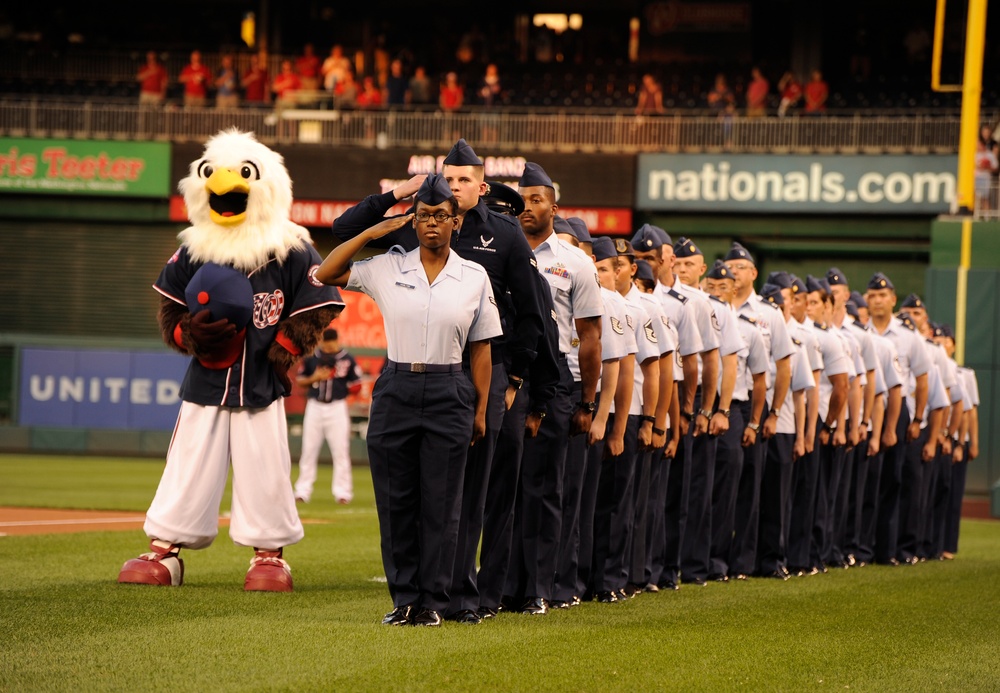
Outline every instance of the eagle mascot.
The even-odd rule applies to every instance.
[[[233,473],[230,536],[235,543],[255,550],[243,587],[250,591],[292,591],[291,570],[282,555],[283,547],[298,542],[304,534],[296,509],[290,478],[291,464],[283,399],[292,390],[288,371],[300,354],[312,352],[323,329],[345,307],[337,290],[317,282],[315,273],[321,261],[307,230],[289,220],[292,198],[291,180],[280,155],[258,142],[252,134],[232,129],[212,137],[179,186],[192,224],[179,234],[180,247],[168,261],[153,287],[161,296],[158,320],[165,343],[192,358],[181,388],[182,402],[166,459],[164,471],[143,528],[150,539],[150,551],[124,563],[118,582],[178,586],[183,580],[182,548],[198,549],[209,546],[217,535],[219,509],[231,462]]]

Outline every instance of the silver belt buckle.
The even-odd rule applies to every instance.
[[[417,373],[426,373],[426,363],[410,363],[410,372]]]

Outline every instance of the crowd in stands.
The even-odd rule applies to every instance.
[[[828,83],[820,69],[805,75],[763,66],[714,65],[682,69],[664,64],[598,60],[591,64],[541,62],[459,61],[442,66],[418,64],[407,51],[376,50],[374,61],[337,43],[323,60],[309,43],[297,54],[277,56],[251,54],[191,52],[187,66],[171,72],[156,51],[146,52],[145,63],[136,69],[134,80],[104,79],[73,80],[33,79],[0,73],[0,89],[9,94],[135,99],[144,105],[174,104],[189,107],[216,106],[222,108],[290,103],[331,108],[435,108],[449,110],[501,107],[510,109],[547,107],[628,110],[645,115],[692,113],[773,117],[886,109],[958,109],[961,94],[931,92],[928,80],[906,76],[849,80],[847,84]],[[983,108],[1000,106],[1000,90],[987,83],[983,92]]]

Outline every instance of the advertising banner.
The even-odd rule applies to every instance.
[[[171,430],[175,423],[180,405],[180,389],[189,359],[179,354],[138,351],[47,348],[26,348],[21,351],[19,402],[19,424],[23,426],[42,426],[138,430]]]
[[[638,209],[653,211],[699,211],[722,212],[855,214],[859,213],[936,215],[948,212],[956,190],[957,157],[953,155],[842,155],[741,155],[649,154],[639,156],[636,194]]]
[[[162,198],[169,196],[171,187],[170,143],[0,138],[0,192],[79,195],[84,196],[96,195]]]

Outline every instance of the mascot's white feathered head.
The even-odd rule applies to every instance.
[[[281,155],[257,141],[253,134],[230,128],[207,141],[203,157],[191,163],[188,176],[178,183],[192,224],[178,236],[195,261],[212,262],[250,271],[268,262],[273,257],[282,263],[290,250],[310,243],[308,230],[290,221],[292,184]]]

